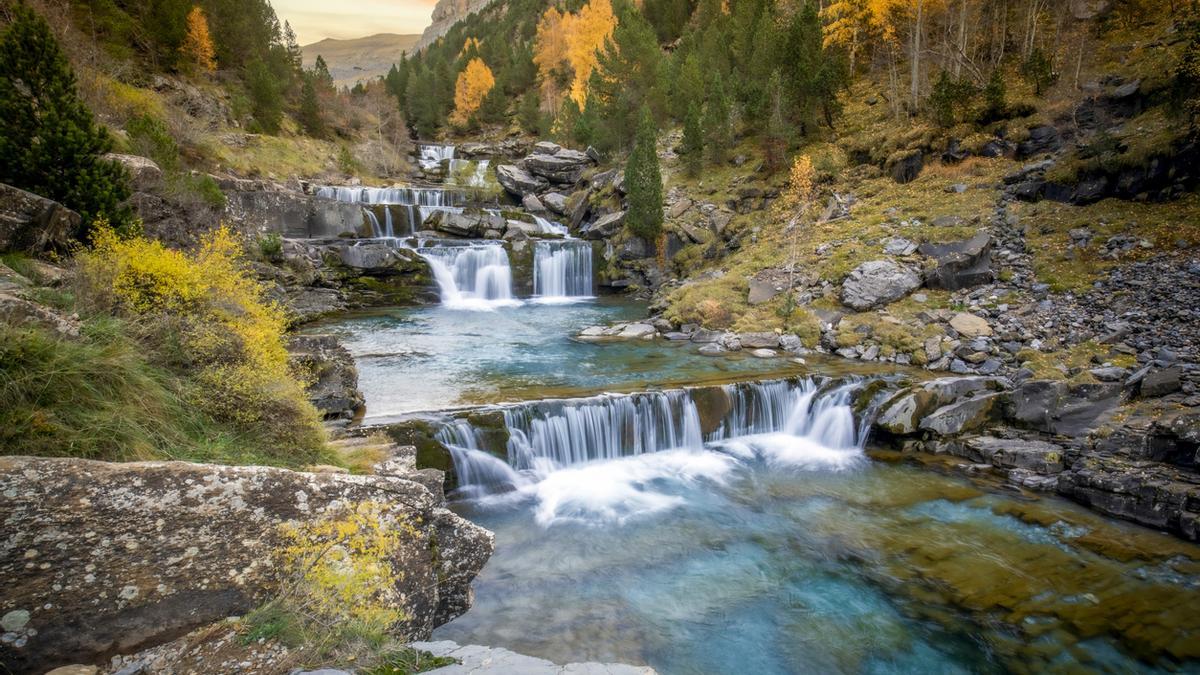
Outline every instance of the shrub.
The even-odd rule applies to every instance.
[[[281,259],[282,255],[282,238],[280,234],[276,233],[268,233],[259,239],[258,244],[260,253],[263,258],[268,261],[277,261]]]
[[[245,432],[261,435],[261,442],[309,453],[323,449],[324,439],[317,412],[306,399],[304,389],[291,368],[282,338],[286,324],[281,308],[264,300],[262,287],[240,268],[240,245],[226,228],[204,236],[199,251],[190,255],[164,247],[160,242],[139,238],[122,239],[108,227],[96,230],[94,248],[80,255],[81,298],[92,305],[151,323],[158,328],[152,339],[159,345],[170,345],[170,364],[189,375],[200,386],[190,401],[202,411]]]

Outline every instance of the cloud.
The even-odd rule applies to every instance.
[[[420,34],[430,22],[430,17],[437,0],[360,0],[351,4],[347,11],[330,11],[330,0],[274,0],[273,5],[281,21],[289,21],[302,45],[328,38],[347,39],[381,33]]]

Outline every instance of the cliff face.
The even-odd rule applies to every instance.
[[[424,32],[413,50],[419,50],[431,44],[447,32],[456,23],[481,10],[490,5],[493,0],[439,0],[433,11],[432,18],[432,23]]]

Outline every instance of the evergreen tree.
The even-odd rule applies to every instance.
[[[970,81],[953,79],[947,71],[943,71],[934,85],[929,98],[929,109],[934,120],[939,126],[946,127],[952,126],[959,120],[961,111],[967,109],[978,92]]]
[[[1172,108],[1187,121],[1189,136],[1193,139],[1200,138],[1200,17],[1196,17],[1184,23],[1182,31],[1185,41],[1184,49],[1172,73]]]
[[[518,113],[518,121],[522,129],[527,133],[537,135],[543,135],[545,126],[544,117],[541,111],[539,99],[536,90],[530,90],[522,97]]]
[[[334,81],[327,64],[322,55],[317,55],[313,70],[314,85],[320,89],[334,89]]]
[[[133,221],[131,211],[123,204],[130,195],[127,173],[122,167],[102,158],[113,146],[107,131],[95,124],[93,116],[78,96],[74,74],[45,20],[22,2],[15,6],[13,21],[0,39],[0,181],[63,203],[83,215],[83,236],[97,219],[106,219],[117,229],[127,228]]]
[[[1005,117],[1007,112],[1006,91],[1006,85],[1002,71],[998,68],[993,71],[983,92],[985,108],[981,116],[980,122],[985,123]]]
[[[1056,81],[1057,75],[1054,70],[1052,61],[1041,48],[1034,48],[1022,65],[1021,72],[1026,79],[1035,86],[1035,94],[1041,96],[1044,90]]]
[[[325,124],[321,114],[320,104],[314,83],[315,76],[311,73],[305,75],[302,87],[298,117],[301,124],[309,135],[316,138],[324,138],[326,131]]]
[[[634,147],[625,170],[625,182],[628,192],[628,209],[626,215],[626,225],[632,233],[650,242],[656,242],[662,231],[663,219],[663,193],[662,178],[656,148],[657,132],[653,116],[648,107],[643,107]]]
[[[730,101],[725,91],[723,80],[718,73],[713,77],[705,107],[703,125],[705,144],[710,163],[718,165],[726,161],[728,150],[733,146],[732,115]]]
[[[686,173],[692,177],[698,176],[702,170],[704,158],[704,147],[703,130],[701,122],[700,106],[695,102],[693,102],[686,116],[682,145],[682,152],[684,160]]]
[[[279,132],[282,118],[282,94],[276,80],[268,66],[262,61],[254,61],[248,68],[245,76],[248,93],[251,101],[254,120],[262,131],[269,134],[275,134]]]
[[[783,95],[782,79],[777,70],[771,77],[768,84],[768,94],[770,98],[770,109],[766,130],[763,136],[765,163],[767,169],[771,174],[783,168],[787,147],[787,124],[783,108]]]

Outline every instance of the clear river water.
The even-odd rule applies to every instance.
[[[407,412],[529,400],[503,409],[510,440],[507,460],[479,450],[470,423],[447,428],[442,435],[466,484],[451,496],[455,510],[496,533],[496,552],[476,581],[474,609],[435,632],[435,638],[502,647],[562,663],[592,660],[651,665],[664,675],[721,673],[1200,672],[1200,548],[1148,530],[1100,517],[1068,502],[907,463],[884,451],[871,452],[862,413],[851,406],[851,384],[833,388],[798,374],[847,374],[845,363],[700,357],[694,345],[653,342],[589,343],[571,337],[586,326],[645,317],[643,305],[605,299],[551,305],[528,301],[480,312],[445,307],[378,311],[340,319],[317,329],[340,334],[356,358],[368,406],[367,423],[386,422]],[[640,392],[689,384],[763,380],[790,376],[790,380],[725,387],[735,404],[716,430],[700,430],[696,397],[682,390],[626,396],[599,392]]]

